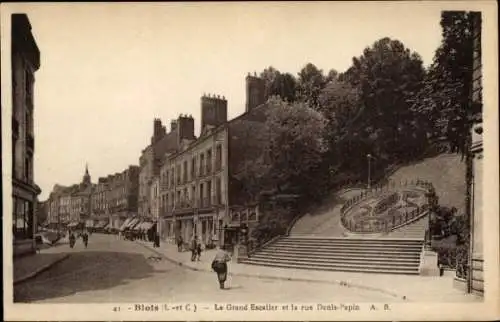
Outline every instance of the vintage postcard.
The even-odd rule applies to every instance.
[[[493,1],[349,1],[343,2],[14,3],[1,5],[1,74],[4,319],[10,321],[183,320],[492,320],[500,318],[499,277],[498,66],[497,4]]]

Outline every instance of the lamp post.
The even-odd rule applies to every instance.
[[[371,187],[371,159],[374,157],[370,154],[365,155],[367,156],[368,164],[368,184],[367,186],[369,190]]]

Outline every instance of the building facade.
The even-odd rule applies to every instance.
[[[483,270],[484,266],[483,247],[484,238],[483,229],[484,225],[483,220],[482,192],[483,176],[483,161],[482,112],[483,108],[482,99],[482,73],[481,50],[481,12],[472,12],[473,36],[473,73],[471,103],[473,122],[471,137],[472,141],[470,146],[471,164],[471,184],[470,191],[471,195],[470,218],[471,237],[469,258],[468,291],[481,295],[484,295],[484,287]]]
[[[34,75],[40,66],[40,52],[31,31],[31,25],[28,18],[25,14],[12,14],[11,19],[11,33],[12,37],[11,52],[12,82],[12,189],[13,211],[12,215],[13,243],[14,256],[35,252],[34,235],[37,224],[35,218],[35,209],[37,198],[41,191],[34,181],[34,159],[35,147],[34,124]]]
[[[108,216],[109,228],[118,230],[127,218],[130,218],[136,216],[138,211],[138,200],[139,178],[139,166],[130,166],[122,172],[107,176],[104,181],[105,183],[104,195],[105,205],[104,209]]]
[[[80,183],[69,186],[69,187],[56,184],[46,201],[48,205],[48,216],[47,220],[49,227],[53,228],[62,229],[73,223],[85,222],[91,215],[93,186],[91,182],[91,178],[87,167],[86,166],[84,175]]]
[[[139,183],[138,212],[139,216],[151,218],[152,214],[151,207],[151,187],[154,177],[159,175],[162,158],[167,153],[172,153],[176,151],[178,146],[177,125],[175,121],[171,121],[171,131],[167,133],[166,127],[162,125],[161,120],[155,118],[153,125],[153,135],[150,143],[142,152],[139,161]]]
[[[227,101],[223,98],[203,96],[202,101],[202,132],[199,138],[194,139],[194,119],[182,116],[177,120],[179,131],[179,152],[166,154],[161,167],[159,184],[160,188],[159,213],[161,218],[159,227],[163,237],[172,241],[181,236],[186,242],[196,235],[206,243],[210,243],[218,233],[219,223],[227,212],[227,178],[225,174],[226,162],[224,158],[227,148],[227,133],[226,129]],[[211,108],[220,110],[216,111],[210,111]]]
[[[224,97],[205,95],[201,97],[201,133],[199,138],[194,137],[194,119],[181,116],[176,120],[179,141],[177,151],[164,154],[159,175],[159,209],[160,225],[158,225],[161,237],[173,243],[180,236],[185,242],[197,236],[206,244],[235,243],[234,236],[228,233],[232,228],[246,224],[249,228],[258,222],[259,214],[258,201],[245,194],[245,184],[238,179],[239,174],[247,163],[262,156],[264,146],[258,135],[258,131],[263,129],[265,118],[265,84],[263,79],[248,75],[246,79],[247,100],[245,113],[232,121],[227,121],[227,101]]]
[[[109,211],[108,207],[109,205],[107,201],[108,199],[108,182],[107,178],[102,178],[102,177],[98,179],[98,181],[93,187],[93,191],[91,199],[91,219],[87,223],[87,225],[93,225],[95,221],[99,222],[100,221],[109,219]]]

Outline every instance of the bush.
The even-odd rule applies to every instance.
[[[263,211],[263,214],[256,227],[252,230],[251,237],[255,240],[258,245],[262,245],[273,238],[277,236],[285,234],[289,225],[297,214],[295,210],[291,208],[287,207],[276,207],[276,208]]]
[[[443,246],[433,247],[433,250],[438,253],[438,264],[449,268],[457,270],[457,275],[461,278],[460,274],[463,274],[466,270],[468,259],[468,246],[464,244],[464,245]]]

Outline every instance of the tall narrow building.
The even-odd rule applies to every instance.
[[[40,66],[40,52],[31,31],[31,25],[26,14],[12,14],[11,19],[11,55],[12,77],[12,183],[13,190],[12,195],[13,206],[12,221],[14,257],[35,251],[34,236],[36,228],[35,207],[37,203],[37,197],[41,191],[34,181],[34,159],[35,147],[34,124],[34,75]]]

